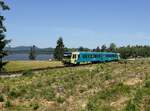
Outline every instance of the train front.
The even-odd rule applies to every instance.
[[[71,63],[71,57],[72,53],[70,52],[65,52],[64,55],[62,62],[66,65]]]

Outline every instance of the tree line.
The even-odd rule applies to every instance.
[[[54,55],[55,59],[60,60],[62,60],[63,56],[63,53],[66,52],[81,51],[90,52],[88,51],[93,52],[111,52],[120,53],[121,58],[125,59],[130,58],[135,58],[140,57],[138,58],[146,57],[150,57],[150,46],[146,45],[142,46],[144,45],[137,45],[133,46],[127,45],[129,46],[116,47],[118,46],[114,43],[109,43],[111,44],[107,47],[105,44],[100,47],[99,46],[95,47],[97,48],[91,49],[81,46],[78,48],[68,48],[64,46],[63,39],[60,37],[57,42],[57,45],[54,51]]]

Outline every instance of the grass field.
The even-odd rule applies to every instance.
[[[13,71],[28,70],[33,69],[44,68],[51,67],[62,66],[63,64],[61,62],[57,61],[10,61],[5,67],[5,69],[7,72],[10,71],[8,72]]]
[[[35,111],[33,110],[42,111],[150,111],[150,60],[138,60],[136,61],[128,61],[126,65],[124,62],[117,62],[97,64],[90,65],[86,66],[74,67],[68,67],[61,69],[53,69],[41,72],[41,71],[37,74],[30,71],[23,76],[14,78],[0,78],[0,110],[5,111]]]

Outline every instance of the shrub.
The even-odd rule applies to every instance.
[[[105,80],[109,80],[113,78],[112,77],[110,74],[106,74],[105,76]]]
[[[41,93],[41,96],[45,97],[43,98],[45,99],[49,101],[49,100],[53,100],[55,98],[55,94],[52,88],[50,87],[46,88],[44,88]]]
[[[24,72],[23,70],[23,75],[26,76],[32,75],[33,74],[32,70],[25,70]]]
[[[144,63],[144,61],[141,61],[142,66]]]
[[[115,85],[113,89],[116,91],[117,91],[117,93],[125,94],[129,94],[130,92],[130,87],[127,85],[125,85],[121,82],[119,82],[116,86]]]
[[[0,92],[3,93],[8,93],[10,91],[10,87],[7,85],[3,85],[5,86],[1,86],[1,91]]]
[[[39,108],[39,104],[37,103],[33,103],[29,106],[31,106],[33,110],[37,110]]]
[[[4,108],[8,108],[12,106],[12,103],[8,100],[6,101],[4,106],[6,107]]]
[[[134,104],[132,100],[130,100],[127,105],[125,109],[125,111],[136,111],[136,105]]]
[[[88,111],[96,111],[97,110],[97,106],[95,102],[91,101],[87,104],[87,107]]]
[[[11,90],[8,94],[11,98],[12,97],[16,98],[21,95],[20,94],[16,89]]]
[[[150,111],[150,98],[149,98],[146,103],[145,107],[145,111]]]
[[[111,107],[107,105],[101,104],[97,104],[96,101],[90,101],[87,105],[87,111],[111,111]]]
[[[130,100],[127,105],[125,109],[125,111],[139,111],[140,109],[140,105],[139,105],[141,102],[143,95],[142,91],[143,93],[142,89],[137,89],[136,93],[133,99]]]
[[[57,98],[57,102],[59,103],[63,103],[65,100],[65,98],[60,96]]]
[[[146,88],[150,88],[150,80],[146,80],[145,82],[145,86]]]
[[[0,97],[0,102],[4,102],[4,98],[1,94]]]
[[[36,87],[40,88],[41,86],[42,88],[42,82],[40,81],[38,81],[36,85]]]

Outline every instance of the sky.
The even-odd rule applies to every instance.
[[[94,48],[100,46],[104,44],[108,45],[113,41],[117,46],[134,45],[150,45],[150,4],[150,0],[6,0],[7,4],[10,6],[11,10],[3,12],[6,18],[5,25],[7,29],[7,39],[11,39],[13,41],[9,44],[13,47],[18,46],[28,46],[35,45],[42,48],[47,47],[55,47],[57,41],[59,37],[63,38],[65,46],[68,47],[77,47],[82,46],[90,48]]]

